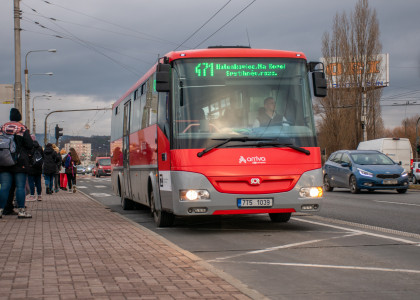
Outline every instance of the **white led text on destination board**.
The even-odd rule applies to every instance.
[[[286,64],[264,64],[260,63],[254,64],[239,64],[235,63],[231,64],[225,63],[200,63],[195,66],[195,72],[198,77],[205,77],[209,76],[211,77],[215,76],[215,73],[219,74],[219,76],[234,77],[273,77],[278,76],[277,71],[286,70]]]

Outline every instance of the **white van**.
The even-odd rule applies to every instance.
[[[368,141],[360,142],[356,150],[375,150],[379,151],[383,153],[389,157],[397,163],[401,163],[401,165],[407,173],[411,174],[411,166],[413,162],[413,154],[411,144],[408,138],[382,138],[380,139],[370,140]]]

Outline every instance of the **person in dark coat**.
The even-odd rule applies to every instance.
[[[0,129],[1,133],[13,134],[16,145],[16,152],[18,155],[17,163],[15,165],[6,167],[0,167],[0,183],[1,187],[0,192],[0,218],[1,218],[9,196],[9,192],[13,182],[16,184],[16,199],[18,207],[18,218],[31,218],[32,216],[26,212],[25,205],[25,200],[26,194],[25,189],[27,178],[27,173],[29,166],[29,157],[28,153],[33,149],[33,141],[27,128],[22,124],[20,122],[22,118],[21,114],[18,109],[12,108],[10,111],[10,122],[5,123]]]
[[[30,166],[28,170],[28,181],[30,189],[30,195],[27,199],[26,201],[42,201],[42,187],[41,183],[42,167],[42,162],[37,164],[38,163],[34,163],[33,157],[35,152],[38,151],[41,155],[43,159],[44,157],[44,152],[42,148],[39,144],[38,141],[34,140],[33,145],[34,143],[34,147],[32,150],[30,154],[30,162],[31,160]],[[35,187],[37,192],[37,198],[35,195]]]
[[[43,167],[42,171],[43,171],[46,189],[46,194],[52,194],[53,192],[53,179],[56,173],[57,169],[57,164],[59,160],[58,156],[56,152],[53,148],[51,143],[48,143],[45,148],[44,151],[44,160]]]

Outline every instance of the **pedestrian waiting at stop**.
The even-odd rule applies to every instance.
[[[57,166],[55,175],[54,176],[54,192],[57,193],[59,192],[60,184],[60,171],[62,168],[62,159],[59,148],[54,144],[52,146],[56,153],[57,153],[58,161],[56,166]]]
[[[41,146],[39,144],[35,139],[33,142],[34,146],[32,150],[29,155],[29,159],[30,163],[28,171],[28,182],[30,189],[30,196],[27,197],[26,201],[42,201],[42,188],[41,179],[42,171],[44,156],[44,152]],[[36,187],[37,196],[35,196],[35,189]],[[34,139],[34,135],[33,138]]]
[[[44,151],[44,156],[43,171],[46,189],[46,194],[52,194],[53,192],[53,181],[54,177],[57,172],[57,164],[59,161],[58,155],[54,149],[53,148],[51,143],[48,143],[45,148]]]
[[[69,152],[63,160],[63,164],[65,168],[65,172],[67,177],[68,183],[68,192],[71,193],[75,193],[76,191],[76,177],[77,171],[76,166],[81,164],[79,157],[75,149],[70,147]]]
[[[10,190],[13,182],[16,186],[16,199],[18,210],[18,218],[32,218],[32,215],[25,211],[25,199],[26,195],[25,188],[27,180],[27,171],[29,167],[29,157],[28,153],[33,149],[33,141],[27,128],[21,123],[22,117],[18,109],[12,108],[10,111],[10,122],[5,123],[0,129],[0,133],[5,136],[13,138],[13,144],[16,150],[10,151],[12,159],[12,163],[6,162],[2,159],[0,161],[0,218],[1,218],[8,199]]]
[[[60,180],[60,189],[67,191],[67,177],[65,173],[65,167],[63,166],[64,162],[65,157],[66,159],[67,153],[65,149],[62,149],[60,152],[61,159],[62,163],[62,166],[59,172]]]

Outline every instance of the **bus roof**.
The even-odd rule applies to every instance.
[[[220,58],[225,57],[276,57],[297,58],[301,58],[306,59],[305,55],[301,52],[286,51],[280,50],[263,49],[259,49],[232,47],[233,48],[219,47],[221,48],[211,47],[213,48],[203,49],[190,50],[171,52],[165,55],[171,61],[178,59],[197,58],[203,57],[207,58],[212,57]]]
[[[204,49],[200,49],[177,51],[170,52],[165,55],[169,60],[171,62],[178,59],[199,58],[230,58],[234,57],[241,58],[255,58],[259,57],[264,58],[274,58],[274,57],[306,59],[306,56],[301,52],[266,49],[254,49],[246,47],[234,47],[217,46]],[[133,85],[130,88],[127,92],[114,103],[113,109],[117,106],[141,84],[155,72],[156,68],[156,64]]]

